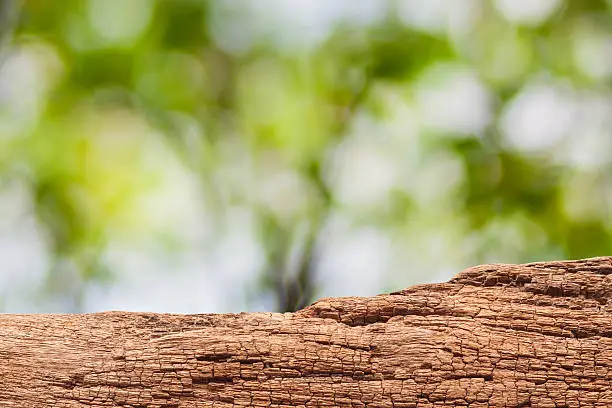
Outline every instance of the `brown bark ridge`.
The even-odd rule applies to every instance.
[[[496,264],[468,268],[446,283],[419,285],[394,293],[367,298],[327,298],[295,313],[261,313],[182,315],[112,312],[78,315],[0,315],[0,407],[122,407],[126,408],[333,407],[607,407],[612,406],[612,320],[611,316],[612,256],[582,260],[514,265]]]

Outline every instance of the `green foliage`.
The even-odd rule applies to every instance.
[[[447,27],[430,30],[406,23],[397,13],[399,2],[389,2],[386,17],[365,25],[341,20],[318,42],[286,48],[269,30],[270,20],[259,21],[266,13],[239,20],[255,8],[253,1],[143,0],[121,6],[119,0],[63,1],[61,7],[50,1],[24,0],[6,65],[26,79],[15,79],[16,91],[0,102],[0,179],[20,179],[30,186],[32,205],[55,260],[72,259],[87,282],[109,278],[103,256],[112,242],[167,239],[170,225],[145,204],[154,192],[175,184],[176,176],[186,185],[193,179],[204,199],[191,204],[208,217],[213,236],[224,236],[227,208],[243,207],[255,216],[264,260],[259,287],[277,293],[278,308],[293,309],[313,300],[318,261],[323,257],[326,225],[335,217],[347,218],[352,228],[369,227],[393,238],[395,262],[388,272],[391,281],[405,283],[403,263],[417,255],[424,242],[446,242],[437,256],[422,251],[424,272],[487,261],[520,262],[559,256],[572,258],[608,254],[612,245],[612,227],[607,220],[608,195],[595,193],[610,187],[608,177],[595,177],[578,198],[568,193],[568,180],[577,175],[610,173],[612,154],[585,168],[571,161],[574,132],[531,150],[514,143],[503,126],[504,115],[531,82],[566,83],[576,99],[606,97],[611,73],[606,67],[589,69],[579,57],[592,35],[601,37],[607,54],[612,37],[610,1],[567,1],[539,25],[510,22],[491,2],[475,1],[481,11],[465,31]],[[489,118],[482,126],[456,117],[447,127],[435,127],[454,111],[479,102],[475,99],[452,105],[450,99],[426,105],[434,86],[444,87],[444,66],[467,72],[486,93]],[[389,184],[361,198],[376,197],[376,205],[359,203],[359,187],[369,188],[358,170],[376,153],[388,163]],[[352,146],[360,155],[341,161],[341,153]],[[604,126],[596,141],[611,136]],[[60,262],[48,266],[51,279]],[[279,37],[293,33],[290,26]]]

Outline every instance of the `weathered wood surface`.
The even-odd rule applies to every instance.
[[[294,314],[257,313],[224,315],[169,315],[114,312],[84,315],[0,315],[0,407],[164,407],[168,408],[261,406],[286,407],[428,407],[432,406],[513,407],[612,407],[612,319],[610,315],[612,287],[612,257],[569,262],[538,263],[523,265],[487,265],[467,269],[447,283],[414,286],[400,292],[368,298],[326,298]]]

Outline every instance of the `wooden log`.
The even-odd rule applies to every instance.
[[[261,313],[182,315],[116,312],[76,315],[0,315],[0,407],[122,407],[126,408],[259,407],[513,407],[612,407],[612,319],[610,314],[612,289],[612,256],[575,261],[506,265],[486,265],[467,269],[446,283],[419,285],[395,293],[366,298],[327,298],[295,313]]]

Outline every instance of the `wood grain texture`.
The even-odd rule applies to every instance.
[[[484,265],[465,270],[446,283],[419,285],[391,294],[367,298],[325,298],[296,313],[251,313],[216,315],[174,315],[116,312],[80,315],[0,315],[0,407],[122,407],[127,408],[266,407],[520,407],[612,407],[612,302],[612,257],[575,261],[506,265]]]

